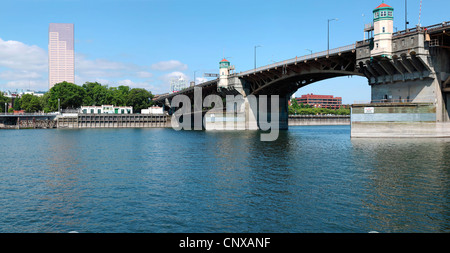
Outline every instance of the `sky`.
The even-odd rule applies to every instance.
[[[256,49],[257,67],[308,54],[327,50],[327,29],[328,19],[338,18],[330,23],[330,49],[352,44],[364,39],[363,24],[372,22],[372,12],[383,0],[316,1],[292,0],[192,0],[188,1],[172,0],[0,0],[0,90],[29,89],[39,91],[48,91],[48,27],[50,23],[73,23],[75,28],[75,83],[81,85],[87,82],[96,82],[113,87],[126,84],[132,88],[144,88],[156,95],[169,92],[171,78],[182,77],[189,82],[195,79],[197,83],[212,79],[203,77],[203,73],[218,73],[220,60],[227,58],[239,73],[254,68],[254,46],[261,45]],[[342,97],[344,104],[370,100],[370,87],[365,78],[357,76],[335,78],[311,84],[298,90],[296,96],[310,93]],[[450,20],[450,0],[423,0],[407,0],[409,27],[413,27],[420,22],[424,27]],[[394,7],[394,29],[405,30],[405,0],[385,0],[386,4]]]

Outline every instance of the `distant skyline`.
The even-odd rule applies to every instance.
[[[306,1],[282,0],[274,1],[238,0],[218,1],[195,0],[189,1],[165,0],[17,0],[3,2],[0,11],[0,90],[17,89],[48,90],[48,28],[50,23],[71,23],[75,25],[75,83],[81,85],[88,81],[97,82],[114,87],[121,85],[144,88],[155,94],[169,92],[171,78],[181,76],[188,82],[192,81],[195,74],[197,84],[204,81],[203,73],[218,73],[220,60],[225,57],[236,67],[236,73],[254,68],[254,46],[261,45],[257,50],[257,67],[327,49],[327,19],[339,19],[330,23],[330,48],[345,46],[363,39],[363,24],[372,22],[372,11],[383,1],[379,0],[359,1]],[[298,90],[296,96],[310,93],[342,97],[344,105],[355,101],[370,100],[370,88],[365,78],[354,76],[336,78],[314,83]],[[409,27],[415,27],[419,21],[423,27],[450,20],[450,2],[442,0],[423,1],[421,10],[419,1],[408,0],[408,15]],[[403,30],[405,19],[405,0],[388,0],[384,2],[394,8],[394,29]]]

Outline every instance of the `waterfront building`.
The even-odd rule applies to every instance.
[[[75,65],[74,60],[74,24],[60,23],[51,23],[49,26],[49,40],[48,45],[49,67],[49,90],[56,84],[64,81],[72,83],[75,83],[75,79],[74,68]]]
[[[133,107],[129,106],[122,106],[106,105],[102,105],[100,106],[82,106],[80,109],[80,113],[87,114],[132,114],[133,112]]]
[[[163,113],[163,108],[158,106],[152,106],[147,109],[143,109],[141,110],[141,114],[163,114],[164,112]]]
[[[321,108],[338,109],[342,106],[342,97],[335,97],[332,95],[324,95],[306,94],[296,98],[298,104],[302,104],[309,105],[315,107]]]

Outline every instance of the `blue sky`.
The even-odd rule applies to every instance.
[[[203,73],[218,73],[219,62],[224,56],[235,66],[237,72],[252,69],[254,64],[254,45],[262,45],[257,51],[257,65],[261,66],[307,54],[309,49],[316,53],[327,49],[327,19],[339,18],[330,23],[330,48],[348,45],[363,39],[363,25],[372,21],[372,10],[380,4],[381,0],[320,1],[286,0],[234,0],[218,1],[194,0],[188,1],[172,0],[17,0],[12,1],[2,0],[0,11],[0,90],[30,89],[48,90],[48,23],[75,23],[76,84],[81,85],[87,81],[96,81],[111,86],[125,85],[145,88],[156,94],[168,92],[171,78],[181,76],[190,81],[194,79],[194,71],[197,82],[204,80]],[[363,77],[341,77],[312,84],[297,91],[296,96],[309,93],[342,96],[344,103],[370,99],[370,88]],[[421,25],[426,26],[450,20],[450,2],[446,0],[427,0],[422,2]],[[394,8],[394,27],[404,30],[405,0],[384,1]],[[419,22],[420,0],[408,0],[408,17],[411,28]]]

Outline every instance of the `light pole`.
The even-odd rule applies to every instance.
[[[405,0],[405,33],[407,31],[407,27],[409,23],[407,19],[407,0]]]
[[[5,116],[7,113],[7,102],[5,102]]]
[[[327,38],[328,42],[327,47],[327,55],[329,55],[329,27],[330,21],[335,21],[339,20],[336,18],[332,18],[334,19],[328,19],[328,31],[327,35],[328,34]]]
[[[196,83],[196,72],[199,70],[195,70],[197,71],[194,71],[194,87]]]
[[[312,50],[308,49],[304,49],[310,52],[311,56],[312,59]]]
[[[60,112],[60,100],[58,97],[58,115]]]
[[[256,73],[256,48],[259,47],[263,47],[260,45],[258,45],[254,47],[254,69]]]

